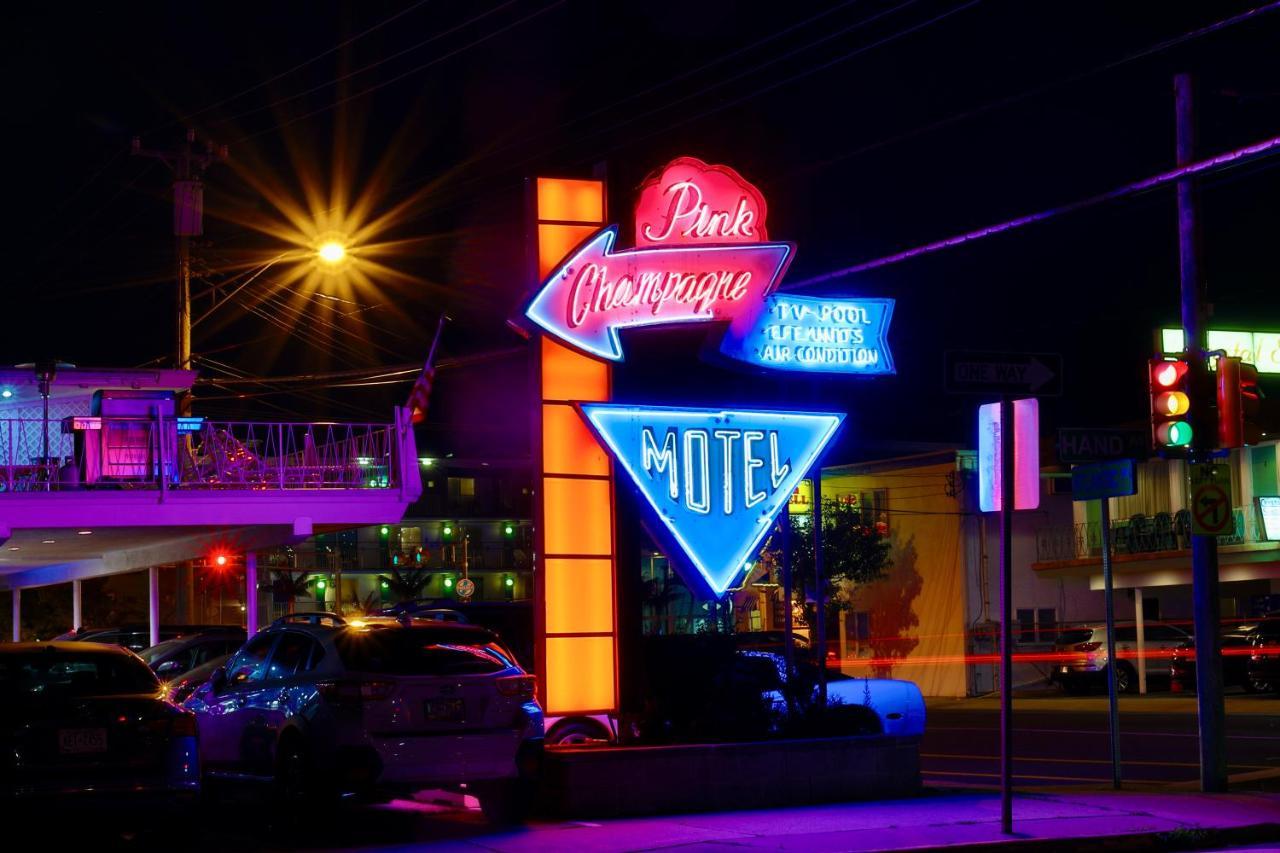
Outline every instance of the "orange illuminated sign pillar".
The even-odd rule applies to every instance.
[[[537,534],[535,576],[535,640],[540,696],[549,715],[616,713],[618,706],[618,668],[613,470],[610,458],[572,406],[572,402],[609,401],[611,393],[611,367],[607,362],[581,354],[540,334],[536,340],[539,397],[535,518]],[[545,280],[570,251],[604,226],[606,209],[603,181],[538,178],[535,189],[538,280]]]

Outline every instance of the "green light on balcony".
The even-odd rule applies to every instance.
[[[444,585],[446,589],[452,588],[454,584],[454,580],[450,577],[446,577],[444,580]]]

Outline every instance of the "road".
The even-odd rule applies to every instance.
[[[1052,693],[1015,698],[1014,721],[1015,786],[1037,788],[1110,782],[1111,768],[1105,696],[1063,697]],[[1131,783],[1185,783],[1192,787],[1198,778],[1198,742],[1194,698],[1156,694],[1121,698],[1120,714],[1122,779]],[[931,701],[922,751],[922,770],[926,784],[934,786],[998,787],[999,718],[995,699]],[[1234,789],[1280,790],[1280,697],[1233,695],[1227,699],[1227,756]]]

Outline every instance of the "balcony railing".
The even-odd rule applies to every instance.
[[[0,491],[21,493],[97,489],[217,490],[221,489],[290,490],[398,488],[400,449],[394,424],[285,423],[209,421],[199,418],[75,417],[47,424],[37,419],[0,419]]]
[[[1190,513],[1184,509],[1174,513],[1158,513],[1152,516],[1136,515],[1126,519],[1112,520],[1112,554],[1149,554],[1182,550],[1190,547],[1191,525]],[[1097,522],[1044,527],[1037,530],[1037,562],[1045,562],[1087,558],[1100,558],[1102,553],[1102,525]],[[1233,545],[1261,541],[1260,526],[1253,507],[1237,507],[1233,509],[1234,529],[1232,535],[1217,537],[1220,545]]]

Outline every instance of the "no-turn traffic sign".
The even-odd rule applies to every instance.
[[[1203,463],[1192,465],[1190,470],[1192,533],[1199,535],[1226,536],[1234,534],[1235,526],[1230,494],[1231,490],[1230,467],[1224,464]]]

